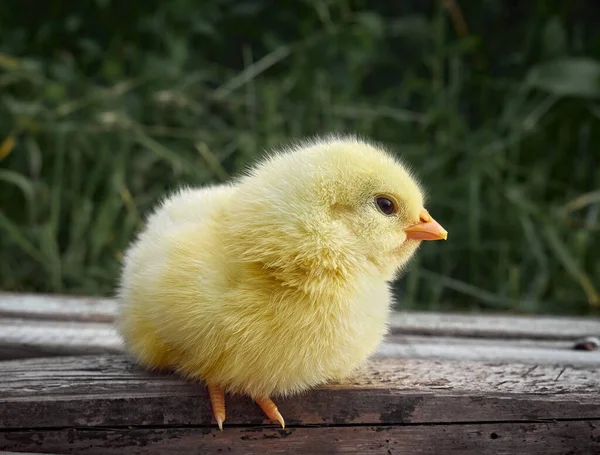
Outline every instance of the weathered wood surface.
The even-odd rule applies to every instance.
[[[600,454],[600,367],[570,368],[551,365],[531,365],[456,361],[405,360],[389,359],[372,361],[351,380],[314,389],[300,396],[276,400],[287,423],[285,431],[264,423],[261,410],[246,397],[228,397],[226,426],[223,433],[217,432],[212,421],[208,397],[203,385],[187,383],[172,375],[144,372],[121,355],[20,360],[0,363],[0,450],[60,453],[217,453],[219,448],[226,453],[382,453],[407,454],[442,453],[479,454],[493,453],[562,454]]]
[[[14,452],[0,451],[0,455],[31,455],[33,454],[40,455],[42,452]],[[60,454],[56,454],[47,452],[43,452],[43,453],[45,455],[58,455]]]
[[[536,341],[512,339],[466,339],[446,337],[389,336],[379,347],[375,356],[385,358],[411,358],[449,360],[476,360],[488,362],[496,361],[528,363],[533,365],[538,364],[555,364],[579,366],[588,365],[600,366],[600,351],[579,351],[573,349],[574,343],[563,341]]]
[[[121,342],[112,324],[106,323],[68,321],[55,321],[49,320],[33,321],[28,319],[12,318],[0,318],[0,360],[37,357],[110,353],[123,353]]]
[[[600,350],[590,352],[576,351],[572,349],[576,340],[587,335],[600,336],[600,320],[592,319],[570,318],[448,315],[408,312],[397,312],[392,316],[391,333],[377,353],[379,357],[497,361],[509,361],[534,364],[541,363],[557,363],[567,365],[600,365]],[[43,296],[0,293],[0,360],[32,357],[93,354],[122,352],[123,348],[112,324],[118,308],[113,300],[57,296]]]
[[[391,332],[395,334],[416,335],[451,336],[487,338],[517,338],[559,340],[570,340],[587,335],[600,336],[600,319],[570,317],[572,318],[541,316],[505,316],[446,314],[423,312],[410,312],[400,311],[393,314],[391,322]],[[17,294],[0,292],[0,317],[22,318],[36,320],[43,319],[98,322],[112,322],[117,314],[117,303],[110,299],[34,294]]]
[[[114,300],[0,293],[0,359],[20,359],[0,362],[0,450],[42,453],[133,453],[270,453],[497,454],[600,454],[600,351],[574,351],[574,341],[587,335],[600,336],[600,321],[587,319],[446,315],[426,313],[398,312],[392,316],[391,332],[373,359],[353,380],[318,388],[300,396],[276,400],[287,424],[285,431],[265,422],[259,408],[246,397],[228,397],[225,432],[218,432],[212,420],[210,404],[203,385],[187,383],[172,375],[145,372],[125,358],[113,324],[117,309]]]
[[[458,408],[461,421],[479,422],[483,421],[600,418],[600,367],[571,368],[548,365],[535,366],[515,364],[448,361],[378,359],[372,361],[350,381],[317,389],[304,396],[277,402],[290,424],[352,423],[356,417],[360,423],[440,423],[456,421]],[[38,359],[4,362],[0,366],[0,428],[63,426],[85,424],[90,421],[102,426],[117,425],[207,424],[211,421],[204,386],[183,381],[173,375],[146,372],[120,355]],[[263,415],[257,407],[246,399],[233,397],[226,421],[231,424],[252,424]],[[92,402],[103,406],[82,406]],[[510,398],[517,398],[519,403],[512,402]]]
[[[115,301],[110,299],[59,295],[33,294],[0,292],[0,317],[10,318],[64,320],[69,321],[112,322],[117,314],[117,305]]]
[[[554,363],[568,365],[600,365],[600,350],[588,352],[573,350],[574,341],[561,341],[473,338],[436,337],[432,336],[405,336],[389,335],[378,349],[376,356],[387,358],[408,358],[501,361],[508,361],[534,364],[543,363]],[[114,328],[111,324],[65,321],[35,321],[16,319],[0,319],[0,360],[55,356],[113,353],[123,353],[123,346]]]
[[[66,451],[61,453],[110,455],[135,454],[167,455],[176,454],[244,454],[253,455],[276,454],[296,454],[327,455],[335,454],[442,455],[524,455],[536,454],[553,455],[593,455],[599,453],[600,425],[595,422],[506,423],[500,427],[486,424],[468,424],[452,426],[377,426],[319,427],[315,428],[295,427],[282,430],[270,428],[231,428],[220,434],[216,429],[198,428],[179,428],[117,429],[94,430],[74,429],[63,431],[21,432],[13,433],[12,437],[15,445],[33,450],[41,446]]]

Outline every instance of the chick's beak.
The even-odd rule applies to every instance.
[[[419,222],[404,229],[408,239],[421,240],[446,240],[448,233],[438,222],[433,219],[425,209],[422,209],[420,213],[420,222]]]

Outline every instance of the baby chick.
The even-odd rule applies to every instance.
[[[408,169],[382,148],[353,137],[331,137],[298,144],[265,158],[234,183],[195,189],[184,189],[170,196],[148,217],[147,224],[126,252],[118,293],[120,304],[118,328],[128,350],[147,368],[175,370],[187,378],[207,384],[214,415],[220,429],[225,419],[224,392],[249,395],[272,421],[285,422],[270,397],[291,395],[326,382],[345,378],[372,354],[387,331],[387,321],[392,301],[389,284],[415,252],[422,240],[447,239],[447,232],[425,211],[423,191]]]

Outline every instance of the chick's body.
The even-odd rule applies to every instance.
[[[385,281],[364,281],[353,289],[334,295],[323,295],[321,301],[302,291],[288,288],[255,264],[233,261],[227,250],[228,236],[219,220],[235,202],[235,189],[227,186],[200,190],[186,190],[176,195],[150,220],[147,231],[130,252],[125,272],[130,279],[124,283],[121,298],[125,301],[120,320],[120,330],[129,347],[147,367],[174,367],[186,375],[219,385],[228,391],[243,393],[255,398],[296,392],[348,373],[371,352],[384,334],[389,304],[389,292]],[[184,206],[192,198],[204,205],[205,217],[198,218]]]
[[[264,160],[248,174],[232,184],[183,190],[171,196],[149,217],[146,227],[127,251],[119,291],[120,309],[119,330],[128,348],[146,367],[176,369],[183,375],[232,392],[248,395],[256,400],[295,393],[325,382],[344,378],[371,355],[386,332],[391,299],[388,283],[415,251],[420,241],[410,239],[402,229],[418,222],[423,205],[422,193],[411,175],[387,153],[356,139],[333,139],[302,145]],[[384,216],[373,202],[373,195],[386,194],[398,204],[397,216]]]

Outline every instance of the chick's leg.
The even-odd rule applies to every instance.
[[[255,401],[261,408],[268,418],[274,421],[278,421],[281,424],[282,428],[285,428],[285,423],[283,418],[274,402],[269,398],[264,399],[256,399]]]
[[[224,392],[222,388],[217,386],[212,385],[208,385],[208,390],[213,411],[213,414],[221,431],[223,430],[223,423],[226,417]]]

